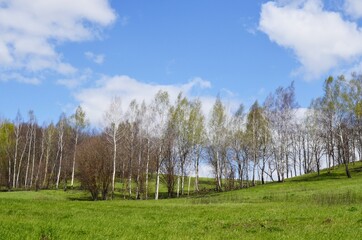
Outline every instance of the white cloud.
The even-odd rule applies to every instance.
[[[20,74],[16,73],[8,73],[4,74],[1,74],[0,77],[0,82],[16,81],[16,82],[28,84],[33,85],[38,85],[42,82],[41,81],[39,78],[31,77],[26,77]]]
[[[104,58],[105,58],[103,54],[95,54],[92,52],[87,51],[87,52],[84,53],[86,58],[89,60],[90,60],[97,64],[102,64],[104,62]]]
[[[56,82],[56,84],[65,86],[66,87],[70,89],[73,89],[81,86],[85,83],[91,78],[93,73],[91,69],[86,69],[80,74],[75,75],[69,78],[58,79]]]
[[[344,8],[345,12],[355,18],[361,18],[362,16],[362,1],[360,0],[345,0]]]
[[[211,83],[200,78],[195,78],[184,84],[174,85],[164,85],[140,82],[128,76],[116,76],[112,77],[105,77],[97,82],[95,87],[83,89],[75,93],[75,97],[86,112],[92,124],[99,125],[104,113],[108,108],[112,97],[116,96],[120,96],[122,100],[122,105],[123,109],[126,109],[131,101],[135,98],[139,103],[144,100],[149,104],[159,90],[164,90],[169,93],[171,102],[175,101],[178,94],[182,91],[186,96],[195,98],[199,97],[201,101],[205,104],[206,109],[210,108],[214,102],[215,98],[206,96],[197,95],[193,94],[195,89],[200,90],[211,87]]]
[[[114,21],[116,17],[107,0],[76,0],[78,1],[66,0],[1,0],[0,3],[0,66],[5,69],[10,70],[24,70],[28,72],[36,72],[44,70],[50,70],[65,75],[75,73],[76,69],[68,63],[64,62],[63,58],[61,53],[57,52],[56,47],[63,42],[78,42],[98,37],[101,28],[110,24]]]
[[[324,10],[323,2],[319,0],[297,0],[291,1],[285,0],[276,2],[270,1],[262,5],[261,14],[259,24],[259,29],[268,35],[271,41],[275,42],[279,45],[292,50],[301,64],[301,68],[298,72],[304,74],[306,78],[312,79],[317,78],[331,70],[339,67],[344,64],[353,64],[361,58],[362,54],[362,31],[356,23],[344,19],[341,13]]]

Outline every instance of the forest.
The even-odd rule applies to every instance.
[[[199,186],[200,170],[206,166],[212,169],[214,180],[214,190],[218,192],[252,187],[270,182],[282,182],[288,178],[314,172],[319,175],[321,169],[342,165],[347,179],[352,177],[348,165],[362,159],[362,75],[353,74],[348,78],[343,75],[326,79],[323,86],[323,95],[312,100],[308,108],[300,108],[296,100],[294,84],[276,89],[260,104],[257,100],[247,111],[242,103],[236,112],[232,112],[226,107],[221,98],[217,97],[211,112],[204,114],[200,99],[189,99],[180,92],[175,102],[171,102],[168,92],[160,90],[149,103],[132,101],[126,109],[122,109],[122,96],[115,96],[103,116],[102,127],[95,128],[89,124],[85,112],[80,105],[72,116],[66,116],[63,112],[56,123],[38,123],[34,112],[30,110],[24,118],[20,112],[13,119],[0,119],[0,189],[6,191],[79,188],[89,191],[93,200],[115,199],[115,192],[121,192],[122,198],[133,199],[151,199],[150,188],[154,186],[152,198],[159,199],[159,190],[161,181],[167,188],[167,196],[171,198],[190,194],[191,176],[194,180],[192,190],[195,194],[206,191]],[[156,184],[149,184],[152,178]]]

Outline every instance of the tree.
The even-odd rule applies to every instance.
[[[155,200],[158,200],[159,196],[160,178],[161,170],[161,166],[165,156],[165,143],[167,138],[166,134],[169,112],[169,96],[168,92],[160,90],[156,95],[152,103],[151,107],[154,114],[152,122],[152,128],[151,126],[152,131],[151,133],[154,140],[156,150],[156,175],[155,196]]]
[[[46,146],[45,154],[45,160],[44,173],[42,186],[48,188],[49,184],[48,170],[49,168],[49,161],[51,157],[54,150],[53,147],[54,144],[55,146],[54,140],[55,138],[54,137],[56,133],[56,128],[53,123],[52,123],[48,125],[45,131],[45,148]]]
[[[205,118],[201,110],[202,105],[200,100],[196,100],[192,102],[191,103],[191,110],[188,123],[189,133],[191,137],[191,150],[192,156],[194,160],[195,182],[195,191],[199,192],[199,170],[201,155],[205,141]]]
[[[225,108],[221,101],[220,97],[217,97],[212,110],[211,117],[208,124],[208,134],[207,132],[208,138],[208,152],[209,160],[214,169],[216,185],[216,190],[221,192],[222,188],[222,166],[223,160],[225,156],[223,156],[223,147],[226,139],[226,135],[227,117]]]
[[[105,143],[104,139],[100,136],[90,136],[81,143],[77,152],[77,158],[79,161],[80,170],[79,171],[80,179],[82,186],[90,192],[93,200],[98,200],[99,193],[101,193],[102,199],[106,200],[108,196],[109,186],[111,182],[112,167],[112,163],[110,160],[112,155],[112,151],[110,149]]]
[[[276,90],[274,94],[270,94],[265,101],[264,105],[265,111],[266,116],[271,130],[271,136],[272,150],[274,157],[274,162],[275,168],[277,173],[278,181],[284,181],[285,175],[289,176],[289,162],[291,145],[291,141],[290,137],[293,129],[294,116],[296,115],[296,109],[298,105],[295,99],[295,93],[294,84],[292,81],[291,85],[286,88],[280,87]]]
[[[142,120],[140,124],[140,131],[142,132],[142,136],[145,138],[146,142],[146,156],[145,177],[145,188],[144,193],[146,201],[148,198],[148,189],[149,183],[148,185],[149,177],[149,171],[150,161],[151,147],[152,129],[154,128],[153,123],[154,125],[154,107],[152,107],[152,103],[150,106],[146,106],[146,104],[143,100],[141,107],[141,112],[140,116],[142,116]]]
[[[106,135],[109,142],[113,147],[113,154],[112,161],[113,165],[112,178],[111,192],[112,194],[111,198],[114,199],[115,185],[116,164],[117,154],[117,147],[118,143],[121,138],[121,133],[120,135],[119,127],[122,121],[122,117],[121,100],[119,97],[114,97],[111,102],[109,108],[105,113],[104,117],[105,125],[104,131]]]
[[[243,180],[244,174],[249,171],[245,171],[247,158],[246,156],[247,152],[246,147],[247,146],[246,141],[246,136],[244,128],[245,128],[245,123],[244,105],[241,104],[238,109],[232,117],[230,124],[230,147],[233,154],[233,159],[237,167],[237,172],[239,184],[239,188],[243,188]]]
[[[179,166],[178,168],[180,172],[177,176],[177,196],[179,196],[180,184],[181,179],[181,195],[185,194],[184,193],[184,185],[188,160],[189,155],[191,152],[193,141],[193,126],[194,122],[192,118],[190,118],[190,113],[191,111],[190,104],[186,97],[183,97],[181,92],[178,96],[175,106],[171,108],[170,113],[170,120],[169,122],[171,130],[175,137],[175,144]]]
[[[14,123],[14,128],[15,146],[14,154],[13,171],[13,186],[11,187],[15,188],[17,186],[16,182],[17,183],[16,179],[17,167],[18,161],[17,163],[18,158],[19,144],[21,136],[20,133],[21,133],[22,123],[22,117],[19,111],[18,110]]]
[[[63,113],[60,117],[58,123],[57,123],[58,143],[58,150],[57,156],[59,157],[58,166],[58,171],[56,181],[56,189],[58,189],[60,180],[62,167],[64,154],[65,136],[66,127],[67,123],[67,119],[65,114]]]
[[[337,136],[339,157],[341,158],[345,167],[346,174],[349,179],[351,176],[348,166],[350,159],[350,149],[351,139],[348,137],[351,136],[352,117],[353,111],[350,104],[350,99],[348,91],[349,89],[349,84],[346,80],[344,76],[342,75],[335,80],[331,79],[329,83],[332,85],[333,93],[335,100],[333,107],[335,110],[335,122],[336,130],[335,132]]]
[[[137,146],[137,143],[139,131],[139,107],[135,99],[130,104],[127,112],[126,115],[127,122],[125,127],[126,127],[128,134],[124,134],[125,136],[126,145],[128,154],[128,186],[129,196],[131,199],[132,191],[132,168],[133,160],[135,156],[135,150]]]
[[[86,118],[86,115],[81,106],[78,106],[74,115],[72,115],[71,120],[72,120],[74,139],[74,149],[72,167],[71,186],[73,189],[74,183],[75,168],[76,162],[76,154],[79,137],[83,130],[88,124],[88,122]]]
[[[259,164],[259,160],[261,157],[263,150],[268,142],[269,135],[267,121],[264,115],[263,110],[259,105],[257,101],[252,105],[247,117],[246,130],[246,135],[248,143],[250,147],[250,156],[252,156],[253,168],[252,183],[255,187],[255,174],[256,168]],[[262,171],[262,176],[266,164],[263,164]]]
[[[14,140],[11,133],[14,131],[14,125],[11,123],[7,121],[2,121],[4,122],[0,122],[0,186],[2,181],[6,181],[7,188],[10,189],[12,185],[11,183],[12,177],[12,167],[11,148],[12,148],[14,144]]]

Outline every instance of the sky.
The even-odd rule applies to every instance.
[[[324,78],[344,74],[348,76],[353,72],[360,73],[362,68],[362,1],[358,0],[231,0],[227,1],[215,0],[164,0],[76,0],[0,0],[0,118],[14,119],[18,109],[27,120],[27,112],[33,109],[39,123],[57,121],[61,113],[73,114],[77,106],[81,104],[94,127],[99,125],[112,97],[121,96],[124,111],[132,99],[150,101],[158,90],[168,90],[173,102],[180,91],[191,99],[201,98],[205,114],[210,110],[216,96],[220,96],[231,112],[242,102],[247,108],[256,100],[262,103],[268,95],[280,86],[287,86],[294,80],[297,100],[301,108],[307,107],[312,99],[322,95]]]

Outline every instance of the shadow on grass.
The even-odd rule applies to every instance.
[[[74,196],[66,198],[71,201],[93,201],[91,197],[89,196],[75,197]]]
[[[334,172],[327,173],[329,172],[324,172],[319,175],[317,175],[317,173],[310,174],[306,176],[297,177],[289,180],[287,181],[294,182],[305,182],[318,181],[336,179],[347,178],[346,173]]]

